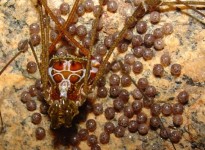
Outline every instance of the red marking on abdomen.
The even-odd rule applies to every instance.
[[[77,71],[82,69],[83,67],[81,63],[77,62],[72,62],[70,67],[70,71]]]
[[[58,62],[54,62],[52,67],[57,70],[63,70],[64,65],[65,61],[60,61]]]

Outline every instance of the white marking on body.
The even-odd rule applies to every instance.
[[[70,87],[71,89],[71,85],[72,83],[70,81],[71,76],[75,76],[79,77],[79,79],[76,83],[81,81],[84,78],[86,70],[85,68],[77,70],[78,71],[72,71],[70,70],[72,61],[71,60],[69,61],[64,61],[63,65],[63,69],[61,70],[54,69],[53,67],[49,67],[48,71],[50,76],[53,81],[54,82],[55,82],[54,77],[56,75],[60,75],[62,77],[62,81],[58,84],[59,86],[60,93],[60,97],[61,97],[67,98],[67,92]],[[62,73],[63,72],[70,72],[71,74],[65,79]],[[81,72],[82,72],[82,75],[77,74],[77,73]],[[55,72],[52,76],[52,71],[56,71]]]

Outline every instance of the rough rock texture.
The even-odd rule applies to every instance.
[[[144,65],[143,73],[139,75],[135,75],[131,73],[132,77],[136,80],[141,77],[146,77],[151,85],[155,86],[159,94],[157,96],[155,101],[160,102],[177,103],[176,95],[184,89],[190,94],[189,102],[185,107],[183,115],[184,122],[180,129],[183,133],[182,141],[175,145],[176,149],[203,149],[205,146],[205,65],[204,61],[205,57],[205,26],[194,19],[183,13],[177,11],[173,8],[167,8],[162,9],[161,20],[159,24],[155,25],[148,24],[148,29],[151,33],[156,27],[160,27],[165,23],[172,23],[174,27],[174,33],[164,38],[166,45],[164,50],[155,52],[155,57],[149,61],[145,61],[141,58],[139,59]],[[58,145],[54,146],[56,139],[53,133],[49,128],[49,120],[47,116],[43,114],[43,119],[40,125],[33,125],[31,122],[31,116],[34,112],[29,112],[24,104],[20,101],[20,95],[22,91],[27,90],[29,86],[35,83],[35,80],[40,77],[38,72],[33,75],[29,75],[26,71],[26,66],[27,62],[34,59],[30,50],[20,56],[12,63],[9,66],[0,77],[0,100],[1,112],[3,120],[3,130],[0,136],[0,149],[5,150],[20,149],[24,150],[29,149],[43,150],[48,149],[67,149],[69,146]],[[37,11],[34,5],[34,1],[20,0],[16,1],[12,0],[2,0],[0,3],[0,66],[1,69],[13,56],[17,51],[17,45],[20,39],[24,39],[29,38],[29,33],[28,28],[31,23],[39,21]],[[126,129],[125,137],[121,138],[117,138],[112,134],[109,144],[101,145],[101,149],[117,149],[121,150],[126,149],[133,150],[137,149],[142,150],[149,149],[173,149],[171,143],[160,138],[158,134],[160,130],[154,131],[150,131],[146,136],[142,136],[137,133],[131,135]],[[103,29],[99,35],[103,38],[105,36],[121,29],[126,16],[132,15],[133,7],[128,1],[116,0],[119,4],[118,12],[114,14],[106,11],[106,6],[104,7],[103,22]],[[152,74],[152,69],[155,63],[160,63],[160,56],[166,52],[170,54],[172,63],[178,63],[182,65],[182,72],[180,76],[176,78],[170,74],[170,66],[165,68],[165,75],[161,78],[155,78]],[[104,114],[96,117],[91,112],[87,118],[94,118],[97,123],[97,129],[94,133],[98,136],[103,130],[103,126],[106,121]],[[46,138],[40,141],[35,138],[35,130],[37,126],[45,127],[46,131]],[[92,15],[87,14],[87,17],[80,18],[79,21],[85,24],[90,29],[91,27]],[[97,99],[97,102],[103,103],[104,109],[108,106],[112,106],[112,99],[108,97],[104,99]],[[172,117],[167,118],[163,116],[165,126],[173,126]],[[49,6],[58,8],[62,1],[57,1],[51,0]],[[119,54],[115,49],[114,56],[110,60],[111,63],[115,58],[122,58],[123,54]],[[85,142],[81,142],[79,146],[82,149],[90,149]],[[83,122],[75,125],[79,128],[85,127],[85,123]],[[38,107],[35,112],[39,111],[40,102],[33,98],[37,103]],[[188,12],[197,16],[201,19],[205,19],[200,17],[192,11],[188,10]],[[63,135],[59,134],[60,139],[67,140]],[[149,21],[149,14],[142,19]],[[126,88],[131,92],[135,86]],[[149,115],[149,109],[142,110]],[[72,6],[73,1],[65,0]],[[117,119],[113,119],[114,124],[117,125]],[[131,47],[129,49],[126,53],[131,53]],[[134,100],[130,95],[130,103]],[[108,81],[110,74],[106,75]],[[187,11],[184,6],[182,10]],[[37,53],[41,50],[38,48]],[[116,117],[120,116],[119,112]]]

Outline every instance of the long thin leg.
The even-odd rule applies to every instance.
[[[185,5],[183,4],[192,5],[203,5],[204,6],[205,5],[205,1],[201,2],[203,1],[185,1],[178,0],[174,1],[165,1],[161,4],[164,5],[171,5],[182,4]]]
[[[205,21],[200,19],[197,17],[193,15],[192,14],[182,10],[178,7],[176,7],[178,10],[187,15],[199,22],[204,25],[205,25]],[[197,10],[197,11],[201,13],[201,12]],[[196,8],[195,7],[195,9],[196,9]],[[204,14],[203,13],[203,15],[204,15]]]
[[[46,11],[45,13],[45,36],[46,34],[45,39],[45,47],[44,56],[45,62],[44,60],[45,66],[44,65],[45,69],[45,78],[46,86],[45,86],[46,88],[45,93],[46,99],[48,98],[49,94],[47,91],[48,87],[48,82],[50,78],[49,79],[48,70],[50,61],[49,60],[49,50],[48,52],[49,44],[49,22],[50,24],[49,19],[49,17]],[[47,4],[47,0],[46,0],[46,4]]]
[[[0,113],[0,121],[1,123],[0,134],[2,133],[4,128],[3,119],[1,114],[1,110]]]
[[[197,8],[193,6],[196,6],[200,8],[203,6],[205,6],[205,1],[184,1],[178,0],[172,1],[156,0],[145,0],[146,7],[150,8],[154,7],[153,8],[159,7],[157,6],[162,6],[166,5],[171,7],[175,7],[174,6],[180,10],[182,12],[186,14],[200,22],[205,25],[205,21],[201,20],[194,16],[193,15],[181,10],[178,6],[181,5],[183,5],[190,9],[191,9],[200,15],[204,17],[205,17],[205,14],[204,14],[198,10],[197,9]]]
[[[23,40],[19,42],[18,48],[19,52],[12,57],[14,58],[10,58],[12,59],[4,66],[0,72],[0,76],[10,64],[22,53],[26,52],[28,48],[27,45],[28,47],[28,40]]]
[[[59,31],[63,32],[63,33],[65,36],[65,38],[77,47],[79,48],[80,52],[84,54],[86,56],[88,55],[89,51],[90,50],[88,50],[73,38],[73,36],[69,34],[66,30],[63,30],[63,26],[61,25],[56,17],[50,9],[46,4],[44,0],[41,0],[41,2],[46,11],[50,16],[57,26],[59,30]]]
[[[40,17],[40,21],[41,35],[41,48],[43,52],[45,49],[45,34],[44,30],[43,17],[43,10],[41,5],[39,3],[38,5],[38,9]],[[39,68],[40,70],[41,78],[43,78],[42,75],[43,77],[42,68]],[[41,61],[43,57],[44,57],[42,53],[41,52],[40,58],[41,56]],[[41,63],[43,63],[42,61]]]
[[[43,93],[46,100],[48,100],[48,98],[49,94],[47,88],[48,90],[48,82],[50,81],[51,85],[52,83],[52,82],[48,74],[48,70],[47,70],[49,66],[49,53],[48,49],[49,45],[49,19],[48,15],[43,9],[42,5],[39,3],[38,2],[38,7],[40,18],[41,36],[41,43],[42,49],[40,57],[41,57],[41,63],[39,67],[40,72],[41,76],[41,80],[43,85]],[[46,6],[47,5],[47,1],[45,1]]]
[[[191,5],[184,2],[178,0],[180,3],[193,10],[202,16],[205,17],[205,14],[204,14],[198,10],[193,6],[191,6]],[[204,5],[205,7],[205,2]]]
[[[81,0],[76,0],[68,17],[66,21],[63,26],[63,31],[65,31],[68,26],[69,24],[70,26],[70,24],[74,18],[75,17],[75,13],[78,5],[80,1]],[[55,46],[59,41],[62,37],[63,36],[63,32],[60,32],[55,40],[54,40],[49,48],[49,52],[50,54],[55,53],[53,51],[55,48]]]
[[[16,57],[18,57],[22,52],[23,51],[19,51],[10,61],[6,64],[0,72],[0,75],[4,72],[7,67],[11,64],[11,61],[12,63],[14,59],[15,61]]]
[[[107,54],[99,69],[99,71],[98,71],[94,81],[90,89],[90,91],[96,86],[97,82],[101,76],[102,76],[105,69],[106,64],[107,64],[110,57],[114,50],[122,39],[124,35],[124,34],[130,26],[131,25],[136,21],[137,21],[136,15],[137,16],[143,14],[144,16],[145,10],[142,3],[141,3],[128,20],[119,34],[119,36],[112,45]],[[141,15],[140,17],[142,17]]]
[[[191,9],[197,13],[205,18],[205,14],[204,14],[198,10],[193,6],[191,6],[191,3],[187,3],[179,0],[177,0],[178,2],[186,6],[186,7]],[[183,12],[197,20],[198,21],[205,25],[205,21],[199,19],[191,14],[190,14],[186,12]],[[205,1],[203,5],[205,6]],[[201,3],[199,2],[198,2],[199,4]]]
[[[31,42],[29,40],[29,44],[35,59],[37,64],[38,68],[40,68],[40,63],[39,62],[36,54],[33,46]]]
[[[167,2],[163,2],[162,5],[166,5],[171,6],[179,4],[185,5],[187,8],[191,9],[200,15],[204,17],[205,17],[205,14],[204,14],[198,10],[193,6],[192,5],[198,6],[197,5],[205,6],[205,2],[193,1],[187,1],[175,0],[177,1],[172,1],[168,2],[167,0]],[[190,16],[194,18],[203,24],[205,24],[205,21],[203,21],[194,16],[193,15],[186,12],[183,12]]]
[[[47,95],[46,92],[48,82],[47,71],[47,67],[46,69],[48,61],[46,57],[47,52],[45,51],[47,51],[46,46],[47,48],[46,39],[46,29],[45,29],[47,25],[46,26],[47,22],[46,20],[45,25],[43,21],[44,19],[43,13],[43,9],[41,4],[38,4],[38,8],[40,16],[40,20],[41,34],[41,45],[42,51],[40,56],[41,58],[41,65],[39,69],[40,70],[42,85],[43,83],[43,89],[45,98],[47,98],[46,95]],[[46,19],[47,21],[47,16]]]
[[[91,56],[93,49],[94,41],[95,43],[97,29],[99,22],[101,14],[103,2],[103,0],[99,0],[99,4],[100,4],[99,6],[100,10],[96,17],[96,18],[93,22],[91,37],[90,46],[90,50],[87,57],[88,61],[87,62],[86,68],[86,72],[84,80],[84,91],[86,96],[88,92],[88,80],[90,72],[91,62]]]

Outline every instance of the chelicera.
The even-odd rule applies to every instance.
[[[141,3],[133,14],[133,16],[128,18],[124,26],[123,30],[119,33],[118,37],[114,40],[114,44],[111,44],[110,49],[105,57],[100,66],[100,62],[91,55],[92,45],[94,45],[94,39],[99,21],[100,12],[97,16],[93,27],[90,45],[91,48],[87,48],[78,43],[75,39],[70,36],[64,28],[69,24],[72,19],[74,19],[74,15],[70,15],[70,19],[69,17],[65,24],[61,25],[57,19],[52,13],[44,0],[38,2],[38,7],[45,9],[45,14],[41,11],[41,27],[42,49],[41,60],[39,63],[37,60],[38,67],[40,68],[41,80],[43,87],[43,96],[46,101],[50,107],[48,111],[49,116],[51,120],[51,128],[56,129],[62,127],[60,126],[70,127],[73,119],[78,113],[78,107],[80,107],[90,95],[95,87],[98,83],[99,79],[101,79],[109,59],[114,50],[118,45],[124,36],[124,34],[133,24],[137,22],[139,18],[144,17],[146,10],[143,5]],[[70,40],[75,46],[79,48],[79,52],[73,55],[59,56],[55,56],[55,45],[61,37],[64,36]],[[49,20],[48,16],[52,17],[50,19],[54,20],[57,27],[59,31],[59,36],[52,43],[50,47],[49,45],[47,31]],[[144,89],[139,87],[139,83],[135,85],[139,91],[143,95],[141,95],[147,103],[147,107],[150,107],[150,103],[154,99],[152,99],[156,94],[152,88],[145,86]],[[118,60],[117,62],[122,69],[125,79],[123,86],[125,87],[127,86],[126,82],[129,81],[135,82],[126,75],[126,70],[125,66],[122,62]],[[124,128],[122,128],[123,120],[121,120],[118,127],[117,126],[114,132],[116,137],[120,137],[124,136]],[[138,129],[140,134],[147,134],[148,126],[142,121],[137,121],[141,123]],[[147,60],[151,59],[153,57],[150,50],[146,49],[147,54],[144,54],[144,59]],[[126,121],[126,127],[128,126],[130,131],[135,132],[136,122],[130,123],[130,127]],[[116,100],[117,103],[115,109],[118,108],[120,109],[116,111],[120,111],[124,107],[117,104],[121,104],[121,100]],[[163,128],[165,131],[160,134],[164,135],[169,139],[168,131]],[[161,124],[157,115],[156,115],[152,122],[157,120],[156,124]],[[149,40],[147,40],[146,44],[148,48],[154,43],[149,41]],[[96,141],[95,143],[89,142],[89,146],[96,146]],[[77,8],[78,2],[75,2],[73,9],[74,10]],[[166,111],[170,111],[170,108],[165,107],[165,115],[167,115]],[[95,140],[95,136],[90,135],[88,139],[91,139],[87,141],[90,141],[93,137]],[[148,6],[152,6],[150,2],[155,2],[153,1],[146,1],[148,4]],[[157,2],[152,5],[157,6],[162,2]],[[135,71],[136,74],[141,72],[141,67],[139,72]],[[132,60],[128,62],[132,65]],[[102,1],[99,2],[101,3],[100,7],[102,7]],[[122,46],[120,50],[124,51]],[[31,47],[34,44],[30,43]],[[101,140],[104,144],[103,138]],[[46,51],[47,48],[50,51]],[[107,143],[106,139],[104,143]],[[129,39],[129,35],[127,38]],[[146,90],[145,92],[142,90]],[[172,142],[174,141],[172,138]]]

